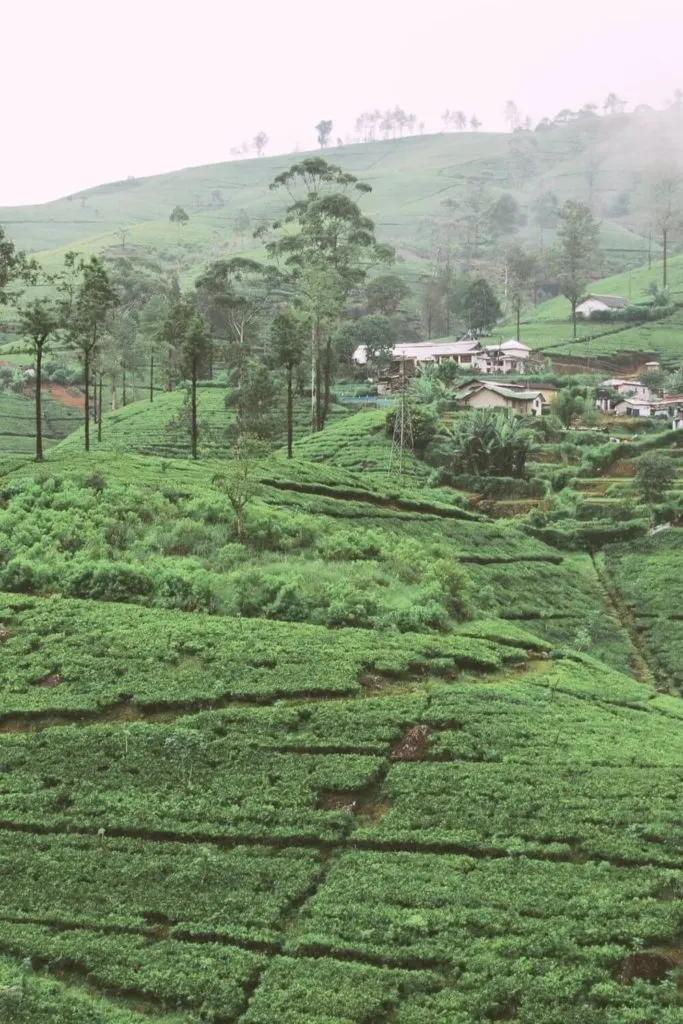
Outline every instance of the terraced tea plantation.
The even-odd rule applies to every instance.
[[[254,490],[240,535],[216,465],[110,454],[87,460],[68,447],[51,454],[43,468],[8,459],[0,485],[0,1021],[74,1024],[475,1024],[505,1020],[528,1024],[678,1024],[683,1018],[683,822],[680,673],[670,598],[682,549],[676,529],[595,555],[563,553],[509,523],[488,522],[459,507],[457,496],[390,485],[346,467],[274,459],[253,468]]]

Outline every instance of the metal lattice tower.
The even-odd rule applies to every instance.
[[[406,393],[408,381],[405,375],[404,360],[401,360],[401,367],[400,376],[397,388],[399,394],[396,411],[392,448],[389,465],[389,475],[402,478],[406,472],[407,452],[411,457],[415,449],[409,400]]]

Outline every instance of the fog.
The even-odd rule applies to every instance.
[[[440,115],[446,107],[477,115],[485,130],[504,130],[503,107],[510,98],[531,121],[591,102],[600,105],[612,90],[630,105],[666,106],[683,82],[679,54],[683,7],[677,0],[655,0],[637,6],[608,0],[578,0],[563,7],[540,0],[480,0],[455,4],[450,0],[428,0],[401,8],[388,0],[349,0],[342,6],[302,0],[295,5],[267,0],[252,4],[126,0],[105,7],[80,0],[41,0],[31,5],[14,4],[3,15],[4,110],[0,170],[0,205],[43,202],[102,182],[230,159],[230,151],[262,130],[269,136],[268,154],[315,147],[315,122],[332,118],[334,139],[352,134],[355,119],[363,110],[401,105],[430,131],[441,131]]]

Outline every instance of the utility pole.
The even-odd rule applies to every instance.
[[[414,441],[409,401],[406,392],[408,382],[405,376],[405,360],[402,356],[399,384],[399,396],[396,413],[392,446],[389,467],[389,477],[395,476],[402,480],[406,470],[406,452],[410,451],[411,456],[414,451]]]

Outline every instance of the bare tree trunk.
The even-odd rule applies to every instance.
[[[122,366],[122,405],[124,408],[127,404],[126,373],[126,368],[124,363]]]
[[[36,347],[35,407],[36,429],[36,461],[43,461],[42,417],[42,370],[43,342],[39,342]]]
[[[196,460],[197,456],[198,429],[197,426],[197,361],[195,357],[192,364],[191,397],[191,448],[192,458]]]
[[[316,390],[315,386],[316,382],[316,372],[315,368],[316,360],[316,331],[314,322],[312,328],[311,351],[311,432],[316,432]]]
[[[111,393],[111,399],[110,408],[112,412],[116,411],[117,405],[116,387],[116,383],[112,380]]]
[[[332,356],[332,342],[329,329],[328,329],[325,341],[324,383],[324,398],[322,411],[321,428],[323,427],[328,415],[331,397]]]
[[[85,449],[88,453],[90,449],[90,357],[89,349],[84,350],[84,356],[85,399]]]
[[[101,371],[99,374],[98,391],[98,398],[97,429],[97,438],[98,442],[101,442],[102,436],[102,409],[103,387],[103,375]]]
[[[573,327],[573,336],[575,340],[577,336],[577,319],[576,314],[577,300],[571,300],[572,321]]]
[[[291,362],[287,367],[287,456],[290,460],[293,456],[293,381],[292,383],[293,369]]]
[[[516,310],[516,337],[517,341],[520,341],[520,328],[521,308],[519,303],[517,303]]]
[[[666,290],[667,286],[667,255],[668,233],[668,228],[662,228],[663,254],[663,290]]]
[[[320,326],[320,322],[317,318],[316,335],[315,368],[315,430],[320,432],[322,425],[322,400],[321,387],[322,383],[321,376]]]
[[[150,358],[150,366],[149,389],[150,403],[152,403],[154,399],[154,354],[152,351]]]

